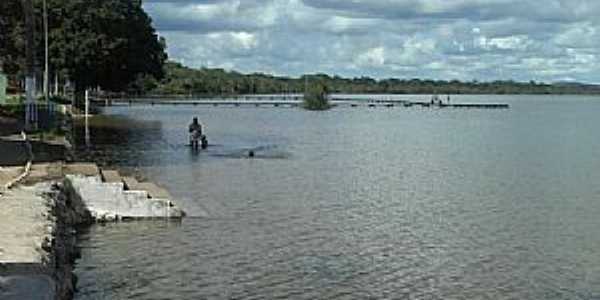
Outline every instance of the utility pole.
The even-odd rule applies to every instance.
[[[25,121],[25,130],[29,130],[36,129],[37,125],[36,115],[35,96],[35,31],[34,10],[32,0],[21,0],[25,18],[26,60],[26,76],[25,80],[26,98]]]
[[[48,37],[48,23],[47,4],[47,0],[43,0],[43,19],[45,35],[45,58],[44,81],[44,85],[43,89],[46,105],[48,105],[49,101],[49,53],[48,46],[49,42]]]

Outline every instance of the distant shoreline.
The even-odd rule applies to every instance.
[[[166,95],[224,95],[304,93],[306,87],[318,82],[326,86],[330,93],[357,94],[387,94],[410,95],[445,94],[458,95],[505,95],[509,94],[526,95],[558,95],[571,94],[600,95],[600,85],[572,82],[562,82],[548,83],[532,81],[526,82],[520,82],[512,80],[501,80],[482,82],[476,80],[468,81],[395,78],[379,79],[364,77],[346,78],[339,76],[319,73],[315,74],[307,74],[297,77],[277,76],[261,73],[243,73],[231,70],[203,68],[199,69],[190,68],[175,62],[167,62],[164,66],[164,78],[158,80],[148,77],[139,80],[129,87],[126,93],[130,95],[147,95],[151,94]]]

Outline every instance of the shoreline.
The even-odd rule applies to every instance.
[[[0,233],[3,237],[2,250],[0,254],[0,299],[72,299],[75,291],[76,278],[72,271],[74,267],[75,260],[78,256],[75,245],[76,240],[74,227],[82,225],[91,224],[91,219],[84,214],[81,206],[67,198],[58,182],[47,181],[33,186],[19,187],[4,195],[0,200],[6,208],[1,214],[5,229]],[[18,225],[19,235],[7,231],[15,230]]]
[[[120,177],[117,171],[102,170],[94,164],[79,164],[65,163],[72,157],[67,139],[61,139],[53,144],[41,141],[18,141],[15,136],[0,136],[0,150],[3,154],[0,164],[0,203],[4,208],[0,212],[0,299],[73,299],[76,287],[76,277],[73,272],[75,261],[79,256],[76,249],[77,228],[97,223],[150,219],[182,219],[186,214],[172,202],[168,192],[152,183],[140,182],[138,187],[128,178],[131,188],[127,187],[125,179]],[[35,157],[25,153],[33,146]]]

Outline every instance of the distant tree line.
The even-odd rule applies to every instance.
[[[167,58],[165,51],[165,41],[157,36],[151,20],[143,9],[141,0],[46,0],[48,9],[49,39],[49,61],[51,82],[59,81],[61,85],[68,81],[74,85],[74,89],[80,93],[87,88],[99,88],[109,91],[124,91],[140,77],[151,77],[157,80],[163,78],[163,65]],[[9,77],[14,85],[22,81],[26,66],[25,57],[25,33],[24,0],[0,0],[0,66]],[[40,83],[44,62],[43,0],[28,0],[33,1],[35,24],[35,49],[37,77]]]
[[[456,80],[449,81],[439,80],[405,79],[387,79],[377,80],[369,77],[345,78],[323,74],[305,75],[297,78],[279,77],[261,73],[245,74],[238,72],[212,68],[193,69],[174,62],[167,62],[164,67],[164,78],[160,80],[147,76],[138,78],[129,88],[130,94],[145,95],[192,95],[196,96],[279,93],[305,93],[305,83],[318,82],[326,87],[329,93],[347,93],[351,94],[374,93],[407,94],[575,94],[600,94],[600,86],[571,83],[558,83],[550,84],[531,81],[527,82],[505,81],[481,82],[476,81],[464,82]]]

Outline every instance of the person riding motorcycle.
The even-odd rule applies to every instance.
[[[198,118],[194,116],[192,123],[189,125],[190,143],[193,148],[197,149],[199,145],[199,141],[203,142],[202,143],[202,148],[205,149],[207,145],[206,138],[202,131],[202,125],[198,122]]]

